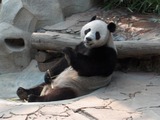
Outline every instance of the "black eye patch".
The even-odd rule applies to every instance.
[[[90,28],[84,31],[85,35],[92,30]]]
[[[99,40],[100,38],[101,37],[99,32],[96,32],[95,37],[96,35],[96,40]]]

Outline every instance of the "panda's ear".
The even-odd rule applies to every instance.
[[[96,15],[94,16],[90,19],[90,22],[96,20],[97,16]]]
[[[107,27],[110,32],[115,32],[116,28],[116,24],[112,22],[110,23],[109,23]]]

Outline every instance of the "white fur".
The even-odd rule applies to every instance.
[[[67,87],[71,88],[76,91],[78,96],[80,96],[86,94],[87,94],[92,91],[105,86],[111,81],[111,76],[113,75],[107,76],[109,77],[104,77],[98,76],[88,77],[78,76],[77,72],[73,69],[70,67],[69,67],[61,73],[53,82],[52,84],[52,88],[57,87],[64,88],[62,87]]]
[[[112,74],[111,75],[107,77],[95,76],[91,77],[87,77],[79,76],[77,72],[73,69],[71,68],[73,67],[69,67],[61,73],[53,82],[51,85],[52,88],[57,87],[63,88],[66,87],[72,88],[77,94],[79,96],[86,94],[101,87],[103,87],[107,85],[110,82]],[[94,47],[98,47],[104,45],[114,48],[116,51],[116,49],[113,43],[112,35],[108,29],[106,23],[100,20],[95,20],[93,21],[88,23],[84,26],[82,27],[81,32],[81,37],[86,47],[90,48]],[[100,38],[99,40],[96,40],[95,34],[97,31],[99,32],[101,37]],[[92,38],[91,44],[87,44],[86,41],[86,37],[88,37]],[[90,28],[92,30],[85,35],[84,32],[86,30]]]
[[[107,26],[109,25],[104,22],[100,20],[95,20],[93,21],[92,21],[83,26],[81,30],[81,38],[84,43],[85,46],[89,48],[98,47],[106,44],[108,46],[115,49],[116,51],[116,48],[113,43],[113,39],[112,35],[108,29]],[[100,38],[99,40],[96,40],[95,33],[98,32],[99,32],[101,37]],[[92,38],[92,42],[91,40],[88,44],[86,38],[87,37]],[[91,31],[89,31],[86,35],[84,34],[85,30],[89,29],[90,27]]]

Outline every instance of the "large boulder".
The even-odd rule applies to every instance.
[[[22,70],[27,67],[30,62],[31,58],[30,51],[31,45],[29,40],[31,39],[31,33],[27,32],[25,32],[22,30],[18,28],[13,26],[13,25],[3,22],[4,23],[0,23],[0,74],[4,73],[13,72],[17,72]]]
[[[97,0],[2,0],[2,3],[0,3],[1,7],[0,16],[0,73],[14,72],[19,71],[23,69],[30,63],[31,57],[30,53],[31,47],[31,34],[35,31],[47,25],[51,25],[64,21],[64,17],[71,15],[71,14],[84,11],[90,8],[94,3],[93,1],[99,1]]]
[[[101,2],[103,0],[67,0],[67,3],[66,0],[2,0],[1,11],[0,18],[0,22],[5,22],[10,23],[17,27],[26,31],[32,32],[44,26],[48,25],[52,25],[59,22],[63,21],[65,16],[66,17],[72,15],[72,14],[85,11],[92,7],[92,6]]]
[[[1,18],[0,22],[6,22],[12,24],[17,27],[26,31],[32,32],[39,28],[44,26],[46,25],[50,25],[63,21],[63,14],[60,7],[58,0],[19,0],[3,0],[2,3],[1,9],[1,13],[0,18]]]
[[[87,10],[93,6],[98,4],[102,2],[104,0],[67,0],[67,3],[66,0],[59,0],[60,5],[62,9],[63,15],[65,16],[69,16],[75,13],[83,12]]]

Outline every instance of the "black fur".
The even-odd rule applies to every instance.
[[[66,57],[63,57],[59,59],[56,64],[52,67],[50,68],[52,69],[50,69],[46,72],[44,77],[45,83],[51,83],[51,82],[53,78],[54,75],[55,77],[60,74],[63,70],[69,66],[69,65],[66,59],[64,58]]]
[[[85,35],[92,30],[90,28],[84,31]]]
[[[112,22],[107,25],[109,26],[107,26],[109,31],[111,32],[115,32],[116,28],[116,27],[115,23]]]
[[[96,40],[98,40],[102,37],[101,36],[99,32],[96,32]]]
[[[72,98],[77,97],[77,93],[71,88],[58,88],[58,87],[51,89],[51,88],[47,90],[46,94],[40,96],[41,93],[44,88],[45,87],[53,81],[54,84],[53,77],[59,75],[63,70],[69,66],[72,66],[74,70],[76,70],[80,76],[88,76],[86,77],[93,76],[108,76],[112,74],[113,73],[116,62],[117,56],[116,51],[112,48],[106,46],[108,45],[104,45],[100,47],[94,48],[87,48],[85,47],[83,42],[80,43],[80,44],[75,47],[75,49],[68,47],[63,50],[65,56],[60,59],[51,69],[46,72],[45,77],[44,76],[45,83],[42,83],[42,84],[30,89],[25,89],[21,87],[17,89],[17,95],[18,95],[20,99],[24,100],[24,99],[29,101],[30,102],[42,102],[60,100],[68,99]],[[114,32],[116,28],[114,23],[110,23],[108,26],[108,30],[111,32]],[[101,37],[97,32],[97,40]],[[90,20],[94,20],[97,18],[95,17],[94,17]]]
[[[41,92],[46,84],[47,83],[43,83],[41,84],[29,89],[25,89],[21,87],[18,88],[16,94],[17,92],[18,97],[22,100],[27,100],[28,99],[28,95],[33,94],[38,96],[42,93]]]
[[[73,49],[68,47],[63,50],[63,51],[67,57],[67,61],[64,57],[59,61],[57,63],[51,70],[52,75],[57,75],[61,73],[69,64],[66,62],[68,61],[73,68],[77,71],[80,76],[108,76],[113,73],[113,72],[116,62],[117,55],[115,50],[112,48],[104,46],[99,47],[90,49],[85,47],[83,43],[79,43],[73,51]],[[69,88],[59,88],[49,89],[49,94],[41,96],[40,97],[41,92],[43,89],[47,84],[45,83],[43,83],[39,85],[30,89],[25,89],[21,87],[17,89],[17,94],[21,100],[27,100],[30,102],[42,102],[60,100],[73,98],[78,96],[77,95],[75,91],[73,89]],[[46,82],[51,82],[51,79],[47,79],[50,80]]]
[[[69,99],[77,97],[76,93],[73,89],[69,88],[59,88],[57,87],[53,89],[49,89],[49,91],[46,91],[49,93],[46,95],[40,96],[40,94],[43,89],[45,85],[48,85],[44,83],[43,82],[43,86],[42,84],[33,88],[29,89],[25,89],[21,87],[19,89],[18,87],[17,94],[21,100],[27,100],[29,102],[44,102],[53,101],[60,100]]]
[[[49,94],[42,96],[38,96],[33,94],[29,95],[28,100],[28,102],[42,102],[55,101],[60,100],[69,99],[77,97],[77,96],[74,90],[70,88],[53,88],[55,89],[50,89]]]
[[[64,52],[67,56],[69,62],[72,67],[77,71],[80,76],[107,76],[113,73],[113,72],[116,62],[117,55],[115,50],[113,48],[107,47],[106,46],[106,45],[99,47],[90,49],[85,47],[83,43],[81,43],[77,46],[76,47],[74,51],[73,49],[68,47],[64,49]]]
[[[91,48],[93,49],[86,48],[82,42],[78,45],[77,45],[75,49],[73,49],[68,47],[63,50],[64,54],[66,54],[68,62],[66,60],[64,57],[53,66],[49,71],[50,71],[50,75],[53,76],[60,74],[63,70],[69,66],[69,64],[77,71],[80,76],[97,76],[95,75],[102,76],[107,76],[111,74],[113,72],[116,62],[117,55],[115,50],[112,48],[104,46],[106,45],[96,48]],[[47,72],[45,75],[45,82],[48,83],[52,80],[51,77],[46,77],[49,76]]]
[[[96,15],[94,16],[90,19],[90,22],[96,20],[97,16]]]

